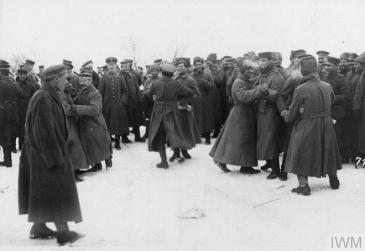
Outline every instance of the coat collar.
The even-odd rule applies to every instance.
[[[40,88],[45,91],[55,100],[57,104],[63,108],[62,102],[60,98],[59,93],[56,88],[50,86],[46,83]]]

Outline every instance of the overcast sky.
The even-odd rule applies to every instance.
[[[119,60],[133,57],[132,48],[133,40],[136,46],[136,59],[139,65],[150,64],[155,58],[171,59],[177,47],[178,56],[200,56],[205,57],[211,52],[217,52],[219,57],[226,55],[239,56],[248,51],[279,51],[283,53],[284,64],[287,64],[290,50],[302,48],[312,53],[320,49],[326,49],[336,56],[345,51],[353,51],[359,53],[365,51],[365,0],[255,0],[183,0],[179,1],[167,0],[131,0],[127,1],[117,0],[31,0],[0,0],[0,58],[8,59],[15,55],[23,55],[45,65],[61,63],[63,59],[72,60],[77,71],[82,63],[91,59],[99,66],[103,64],[106,57],[115,56]]]

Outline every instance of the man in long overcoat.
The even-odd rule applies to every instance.
[[[116,62],[117,64],[117,59],[114,57],[110,57],[105,60],[108,66],[108,72],[102,76],[100,80],[98,89],[102,97],[103,105],[103,115],[105,119],[110,134],[115,136],[115,147],[117,150],[121,149],[120,144],[120,136],[125,135],[129,133],[129,127],[128,118],[126,110],[126,106],[128,101],[128,88],[126,83],[124,79],[117,71]]]
[[[260,160],[266,160],[268,166],[272,169],[271,173],[267,176],[267,179],[274,179],[280,176],[279,157],[279,141],[281,118],[277,106],[277,101],[278,95],[282,88],[284,83],[284,78],[275,67],[272,60],[272,52],[259,53],[259,63],[261,74],[258,83],[268,88],[267,95],[260,98],[257,103],[257,158]]]
[[[288,113],[283,113],[284,119],[288,122],[294,122],[293,130],[290,139],[285,168],[287,172],[295,173],[298,176],[299,186],[291,191],[303,195],[310,195],[310,188],[308,184],[308,177],[324,177],[329,174],[331,189],[339,189],[339,181],[337,177],[337,170],[341,169],[341,162],[335,133],[331,115],[331,104],[334,100],[334,95],[331,86],[327,83],[320,81],[317,72],[317,65],[314,56],[306,56],[301,61],[301,71],[303,75],[302,84],[295,89],[293,98]]]
[[[213,81],[212,76],[204,71],[203,59],[199,57],[195,57],[193,61],[194,65],[194,71],[192,76],[197,83],[201,96],[197,98],[194,111],[196,120],[201,134],[205,139],[205,143],[209,145],[210,143],[210,136],[211,132],[215,129],[214,98],[214,94],[213,89],[216,88]]]
[[[182,117],[178,108],[178,98],[188,98],[193,96],[193,91],[187,87],[172,78],[175,71],[175,66],[169,63],[161,64],[162,79],[153,82],[151,87],[145,95],[155,96],[155,101],[151,119],[148,142],[148,147],[149,151],[156,151],[160,153],[161,162],[156,165],[159,168],[168,168],[165,145],[167,138],[171,147],[176,148],[189,149],[189,144],[186,143],[184,131],[182,127]]]
[[[0,60],[0,144],[2,147],[4,155],[4,161],[0,161],[0,166],[12,167],[11,147],[11,139],[14,134],[17,130],[19,122],[18,115],[18,107],[19,103],[22,98],[22,93],[21,89],[17,86],[15,82],[9,75],[9,70],[10,66],[7,61]]]
[[[353,101],[353,108],[355,116],[359,120],[357,135],[358,140],[357,145],[357,149],[358,157],[365,158],[365,53],[362,53],[359,57],[355,59],[356,70],[361,73]]]
[[[335,99],[332,105],[332,118],[336,120],[335,125],[334,124],[338,144],[343,163],[348,163],[349,159],[348,156],[345,156],[342,142],[344,141],[344,137],[345,121],[346,116],[347,108],[350,98],[350,90],[345,80],[338,76],[338,66],[340,59],[334,57],[328,56],[326,61],[324,65],[324,70],[323,81],[324,81],[330,84],[332,88],[335,95]]]
[[[128,89],[128,102],[126,107],[127,111],[129,126],[133,128],[133,132],[135,136],[135,142],[146,142],[140,135],[140,129],[139,127],[143,125],[143,119],[142,98],[142,94],[139,89],[139,85],[137,75],[132,71],[131,67],[132,61],[128,59],[121,62],[121,69],[120,74],[124,79],[127,85]],[[126,135],[122,140],[129,141]],[[125,142],[128,143],[130,142]]]
[[[78,128],[80,137],[80,141],[85,152],[88,165],[92,165],[93,167],[91,171],[99,171],[102,167],[100,162],[105,160],[106,166],[106,170],[112,166],[112,160],[111,138],[105,121],[102,112],[102,98],[100,94],[93,84],[92,79],[92,72],[81,72],[79,77],[80,81],[80,92],[71,108],[78,118]]]
[[[42,238],[57,237],[57,242],[61,245],[74,241],[81,236],[77,233],[69,230],[67,222],[81,222],[82,220],[77,190],[74,178],[73,169],[69,152],[67,148],[67,136],[68,138],[66,116],[58,92],[63,92],[67,82],[66,69],[62,64],[48,67],[44,72],[43,77],[43,85],[40,90],[36,92],[30,102],[26,118],[25,139],[20,159],[18,186],[19,214],[28,214],[28,221],[33,223],[29,238]],[[54,222],[57,229],[57,233],[48,228],[45,224],[47,222]]]
[[[230,169],[227,168],[227,164],[241,166],[240,173],[255,174],[261,171],[252,168],[253,166],[257,166],[256,141],[256,125],[254,101],[266,94],[267,88],[262,85],[258,85],[252,80],[253,72],[254,72],[253,68],[257,67],[257,63],[247,58],[246,59],[240,58],[238,62],[237,62],[240,72],[232,87],[232,96],[234,105],[226,122],[212,148],[209,154],[218,165],[224,172],[230,172]]]

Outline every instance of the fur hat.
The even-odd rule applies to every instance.
[[[348,60],[348,58],[349,58],[351,54],[347,52],[345,52],[341,54],[340,57],[341,60]]]
[[[173,73],[174,73],[176,69],[174,65],[171,63],[166,62],[166,63],[161,64],[160,67],[162,72]]]
[[[293,60],[294,58],[298,58],[299,56],[307,54],[305,53],[307,52],[303,49],[299,49],[295,50],[292,50],[290,54],[290,60]]]
[[[319,56],[328,56],[330,53],[326,51],[322,50],[320,50],[315,53]]]
[[[209,62],[216,63],[217,61],[217,54],[215,53],[210,53],[207,57],[206,61],[211,61]]]

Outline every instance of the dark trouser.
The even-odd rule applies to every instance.
[[[3,150],[4,160],[5,165],[11,165],[12,163],[11,150],[11,146],[9,145],[2,145]]]
[[[135,139],[140,139],[141,138],[140,134],[140,130],[139,126],[134,126],[133,128],[133,132],[135,135]]]
[[[161,158],[161,162],[167,163],[166,148],[165,146],[166,142],[166,132],[164,127],[162,126],[164,125],[160,125],[159,129],[155,137],[157,148]]]
[[[206,140],[210,140],[210,136],[211,132],[204,132],[206,133],[202,133],[202,135]]]
[[[271,160],[267,160],[268,166],[269,164],[271,168],[273,173],[275,173],[279,174],[280,172],[279,158],[277,157]]]
[[[342,119],[338,120],[337,120],[334,126],[335,131],[337,139],[337,141],[341,157],[342,161],[348,161],[348,156],[346,156],[343,143],[344,130],[344,122],[346,122]]]
[[[285,163],[287,155],[287,154],[286,150],[283,154],[282,162],[281,167],[281,172],[284,172],[285,167]]]

